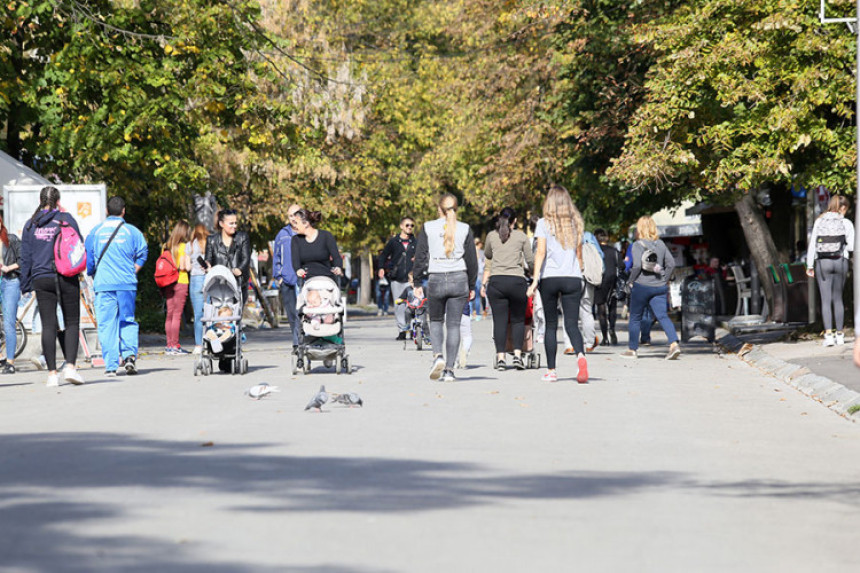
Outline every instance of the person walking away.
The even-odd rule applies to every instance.
[[[595,302],[598,312],[598,316],[602,337],[602,345],[617,345],[618,341],[615,329],[617,317],[617,299],[616,284],[621,262],[618,251],[612,245],[608,244],[609,236],[605,229],[596,229],[595,234],[604,256],[604,271],[602,283],[595,291]]]
[[[166,300],[166,311],[165,326],[166,342],[165,355],[179,355],[188,354],[189,352],[181,348],[179,337],[183,313],[189,290],[189,272],[191,268],[190,257],[186,255],[188,241],[190,237],[190,226],[186,221],[180,220],[176,224],[163,250],[170,252],[178,271],[178,278],[176,282],[161,288],[162,293]]]
[[[3,319],[3,325],[5,338],[6,356],[2,363],[0,373],[5,374],[12,374],[16,372],[14,361],[17,348],[17,340],[16,327],[18,304],[21,297],[20,282],[20,252],[21,246],[20,239],[14,234],[9,233],[0,217],[0,272],[2,276],[0,283],[0,299],[2,299]]]
[[[576,378],[579,383],[587,383],[588,372],[582,337],[577,324],[583,285],[582,271],[577,253],[581,245],[584,225],[582,217],[572,201],[569,192],[560,185],[553,185],[548,192],[543,207],[543,217],[539,219],[536,228],[537,248],[535,254],[535,270],[532,282],[527,291],[527,296],[532,297],[538,289],[545,315],[546,327],[544,342],[548,367],[541,380],[555,383],[558,379],[556,365],[558,317],[560,303],[563,311],[564,325],[576,352],[578,369]]]
[[[205,267],[201,264],[206,249],[206,245],[209,234],[207,227],[202,223],[198,223],[194,228],[188,247],[188,256],[190,261],[189,294],[194,314],[194,326],[195,346],[192,354],[198,355],[202,352],[203,332],[203,325],[202,321],[204,306],[203,286],[205,279]]]
[[[496,220],[496,229],[488,234],[486,240],[484,273],[482,279],[481,296],[488,298],[492,313],[493,325],[493,336],[496,352],[495,369],[505,370],[507,334],[510,325],[514,356],[512,365],[519,370],[526,369],[522,357],[522,350],[525,338],[525,320],[528,303],[527,289],[529,284],[525,274],[531,271],[534,264],[534,256],[529,239],[524,233],[516,228],[517,219],[515,211],[510,207],[505,207],[499,214]]]
[[[381,281],[387,278],[392,298],[396,301],[401,300],[401,304],[395,304],[395,317],[398,333],[396,340],[405,340],[408,327],[406,320],[406,305],[403,294],[409,284],[409,275],[412,271],[416,247],[416,239],[414,235],[415,221],[408,216],[401,218],[400,233],[389,239],[382,252],[378,276],[378,280]]]
[[[25,223],[21,242],[20,277],[22,292],[34,292],[40,309],[42,331],[41,340],[48,370],[47,387],[59,387],[59,378],[56,362],[56,343],[59,332],[57,322],[57,304],[62,307],[65,321],[64,344],[63,348],[66,364],[63,370],[63,380],[79,386],[85,381],[76,368],[79,343],[80,301],[80,288],[78,276],[64,276],[57,271],[54,253],[62,227],[70,227],[80,236],[78,224],[70,214],[60,209],[60,191],[54,187],[46,186],[40,190],[39,204],[31,218]]]
[[[292,223],[297,234],[292,240],[291,249],[292,263],[298,277],[304,280],[318,276],[326,276],[332,279],[343,275],[343,260],[334,237],[329,231],[317,229],[321,219],[321,213],[317,211],[309,211],[301,208],[296,214]]]
[[[586,279],[588,266],[583,268],[583,292],[580,300],[579,319],[582,326],[582,335],[585,342],[585,349],[587,353],[593,351],[598,345],[600,341],[596,333],[596,326],[594,314],[594,309],[595,293],[597,285],[593,284]],[[585,231],[583,234],[583,240],[580,249],[584,249],[586,244],[592,245],[597,253],[603,258],[603,253],[598,241],[591,232]],[[602,268],[597,276],[602,277]]]
[[[639,346],[651,346],[651,332],[655,318],[650,306],[646,306],[643,311],[642,320],[640,324],[640,337]],[[632,253],[633,243],[628,243],[625,251],[625,256],[623,260],[626,284],[631,284],[629,279],[633,264],[633,257]],[[630,298],[628,292],[627,299],[627,316],[629,322]],[[638,233],[634,230],[634,242],[638,237]]]
[[[844,313],[843,290],[849,266],[850,253],[854,248],[854,226],[845,216],[850,205],[845,196],[837,195],[830,198],[827,211],[818,217],[813,226],[806,257],[807,275],[816,279],[821,297],[822,315],[825,331],[823,346],[844,345]]]
[[[107,218],[90,232],[86,239],[87,261],[87,272],[92,277],[95,294],[95,312],[98,328],[98,335],[105,363],[105,376],[114,377],[121,366],[129,376],[138,373],[136,361],[139,350],[139,326],[135,318],[138,279],[137,274],[147,259],[148,249],[144,235],[134,226],[125,221],[125,201],[116,195],[107,201]]]
[[[470,303],[472,310],[472,316],[474,320],[478,321],[487,316],[486,305],[487,301],[480,295],[482,283],[478,282],[474,286],[476,296],[472,299]],[[482,279],[485,269],[485,254],[482,241],[477,236],[474,240],[478,264],[478,280]]]
[[[674,258],[669,250],[659,237],[656,225],[651,217],[646,215],[639,218],[637,225],[638,240],[632,244],[632,267],[629,280],[632,285],[630,300],[630,309],[628,350],[620,355],[625,358],[637,358],[640,325],[645,307],[650,307],[666,334],[670,345],[666,357],[667,361],[677,359],[681,353],[675,328],[668,315],[668,283],[675,266]]]
[[[216,222],[217,232],[209,237],[206,244],[205,259],[207,272],[212,266],[221,265],[230,269],[236,280],[242,297],[241,303],[243,307],[247,297],[247,292],[250,273],[251,252],[250,239],[246,232],[238,230],[237,212],[233,209],[223,209],[218,212]]]
[[[420,299],[424,297],[423,281],[427,278],[427,296],[429,309],[430,337],[434,357],[430,375],[430,380],[455,381],[453,369],[460,344],[460,316],[466,303],[476,295],[473,289],[478,275],[478,264],[474,238],[468,225],[457,220],[458,201],[454,195],[447,193],[441,196],[437,204],[438,219],[426,222],[418,236],[413,274],[415,296]]]
[[[296,233],[292,224],[294,218],[301,207],[294,203],[287,209],[288,223],[277,234],[274,243],[273,279],[279,290],[284,312],[287,316],[291,332],[293,353],[300,343],[300,326],[297,308],[297,292],[296,287],[298,278],[292,264],[292,240]]]

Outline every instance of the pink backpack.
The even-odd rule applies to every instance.
[[[86,270],[87,257],[84,242],[77,231],[70,225],[66,222],[58,221],[58,230],[55,236],[53,245],[54,261],[57,272],[64,276],[71,277],[75,276]]]

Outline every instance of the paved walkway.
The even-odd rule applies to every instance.
[[[44,388],[43,373],[25,371],[0,379],[0,572],[174,571],[179,572],[603,571],[758,572],[850,571],[860,566],[856,545],[860,482],[860,428],[731,355],[719,355],[707,343],[690,344],[679,362],[664,362],[665,346],[656,346],[637,361],[622,361],[616,349],[591,356],[592,383],[576,385],[573,359],[562,358],[559,384],[542,384],[536,371],[498,373],[489,369],[491,321],[474,322],[476,341],[469,367],[455,384],[432,383],[425,378],[431,357],[393,341],[392,319],[353,319],[346,334],[356,373],[344,377],[318,369],[309,375],[290,376],[286,330],[249,333],[249,375],[193,378],[190,357],[143,356],[140,376],[105,379],[89,370],[85,387]],[[321,383],[331,391],[356,391],[366,401],[363,409],[330,406],[320,415],[302,411]],[[244,388],[263,381],[279,385],[282,391],[256,403],[243,395]]]

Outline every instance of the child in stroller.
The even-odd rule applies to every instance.
[[[307,280],[302,287],[297,302],[297,308],[300,318],[300,343],[296,348],[292,357],[292,372],[296,375],[300,369],[306,374],[311,371],[313,361],[322,361],[327,368],[335,366],[337,374],[344,372],[351,373],[348,356],[345,349],[343,328],[346,317],[346,307],[342,300],[340,288],[331,278],[324,276],[317,276]]]
[[[244,358],[242,349],[243,337],[241,324],[242,304],[242,294],[231,270],[224,266],[215,265],[207,273],[203,284],[204,307],[202,322],[207,329],[201,354],[194,362],[194,375],[200,373],[205,376],[213,373],[213,360],[217,359],[219,371],[242,375],[248,371],[248,361]]]

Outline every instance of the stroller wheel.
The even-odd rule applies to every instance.
[[[344,357],[341,361],[341,366],[343,371],[347,374],[352,374],[350,366],[349,359],[348,357]]]
[[[243,358],[241,362],[241,374],[246,374],[248,371],[248,367],[249,365],[247,359]]]
[[[335,368],[337,376],[338,375],[342,374],[342,361],[339,356],[336,361]]]
[[[326,368],[330,368],[334,365],[334,361],[331,359],[325,359],[323,363]]]
[[[298,374],[299,366],[297,362],[297,359],[295,355],[291,355],[291,370],[293,375],[297,375]]]
[[[303,361],[303,373],[305,374],[309,374],[311,370],[311,363],[310,358],[306,356]]]

